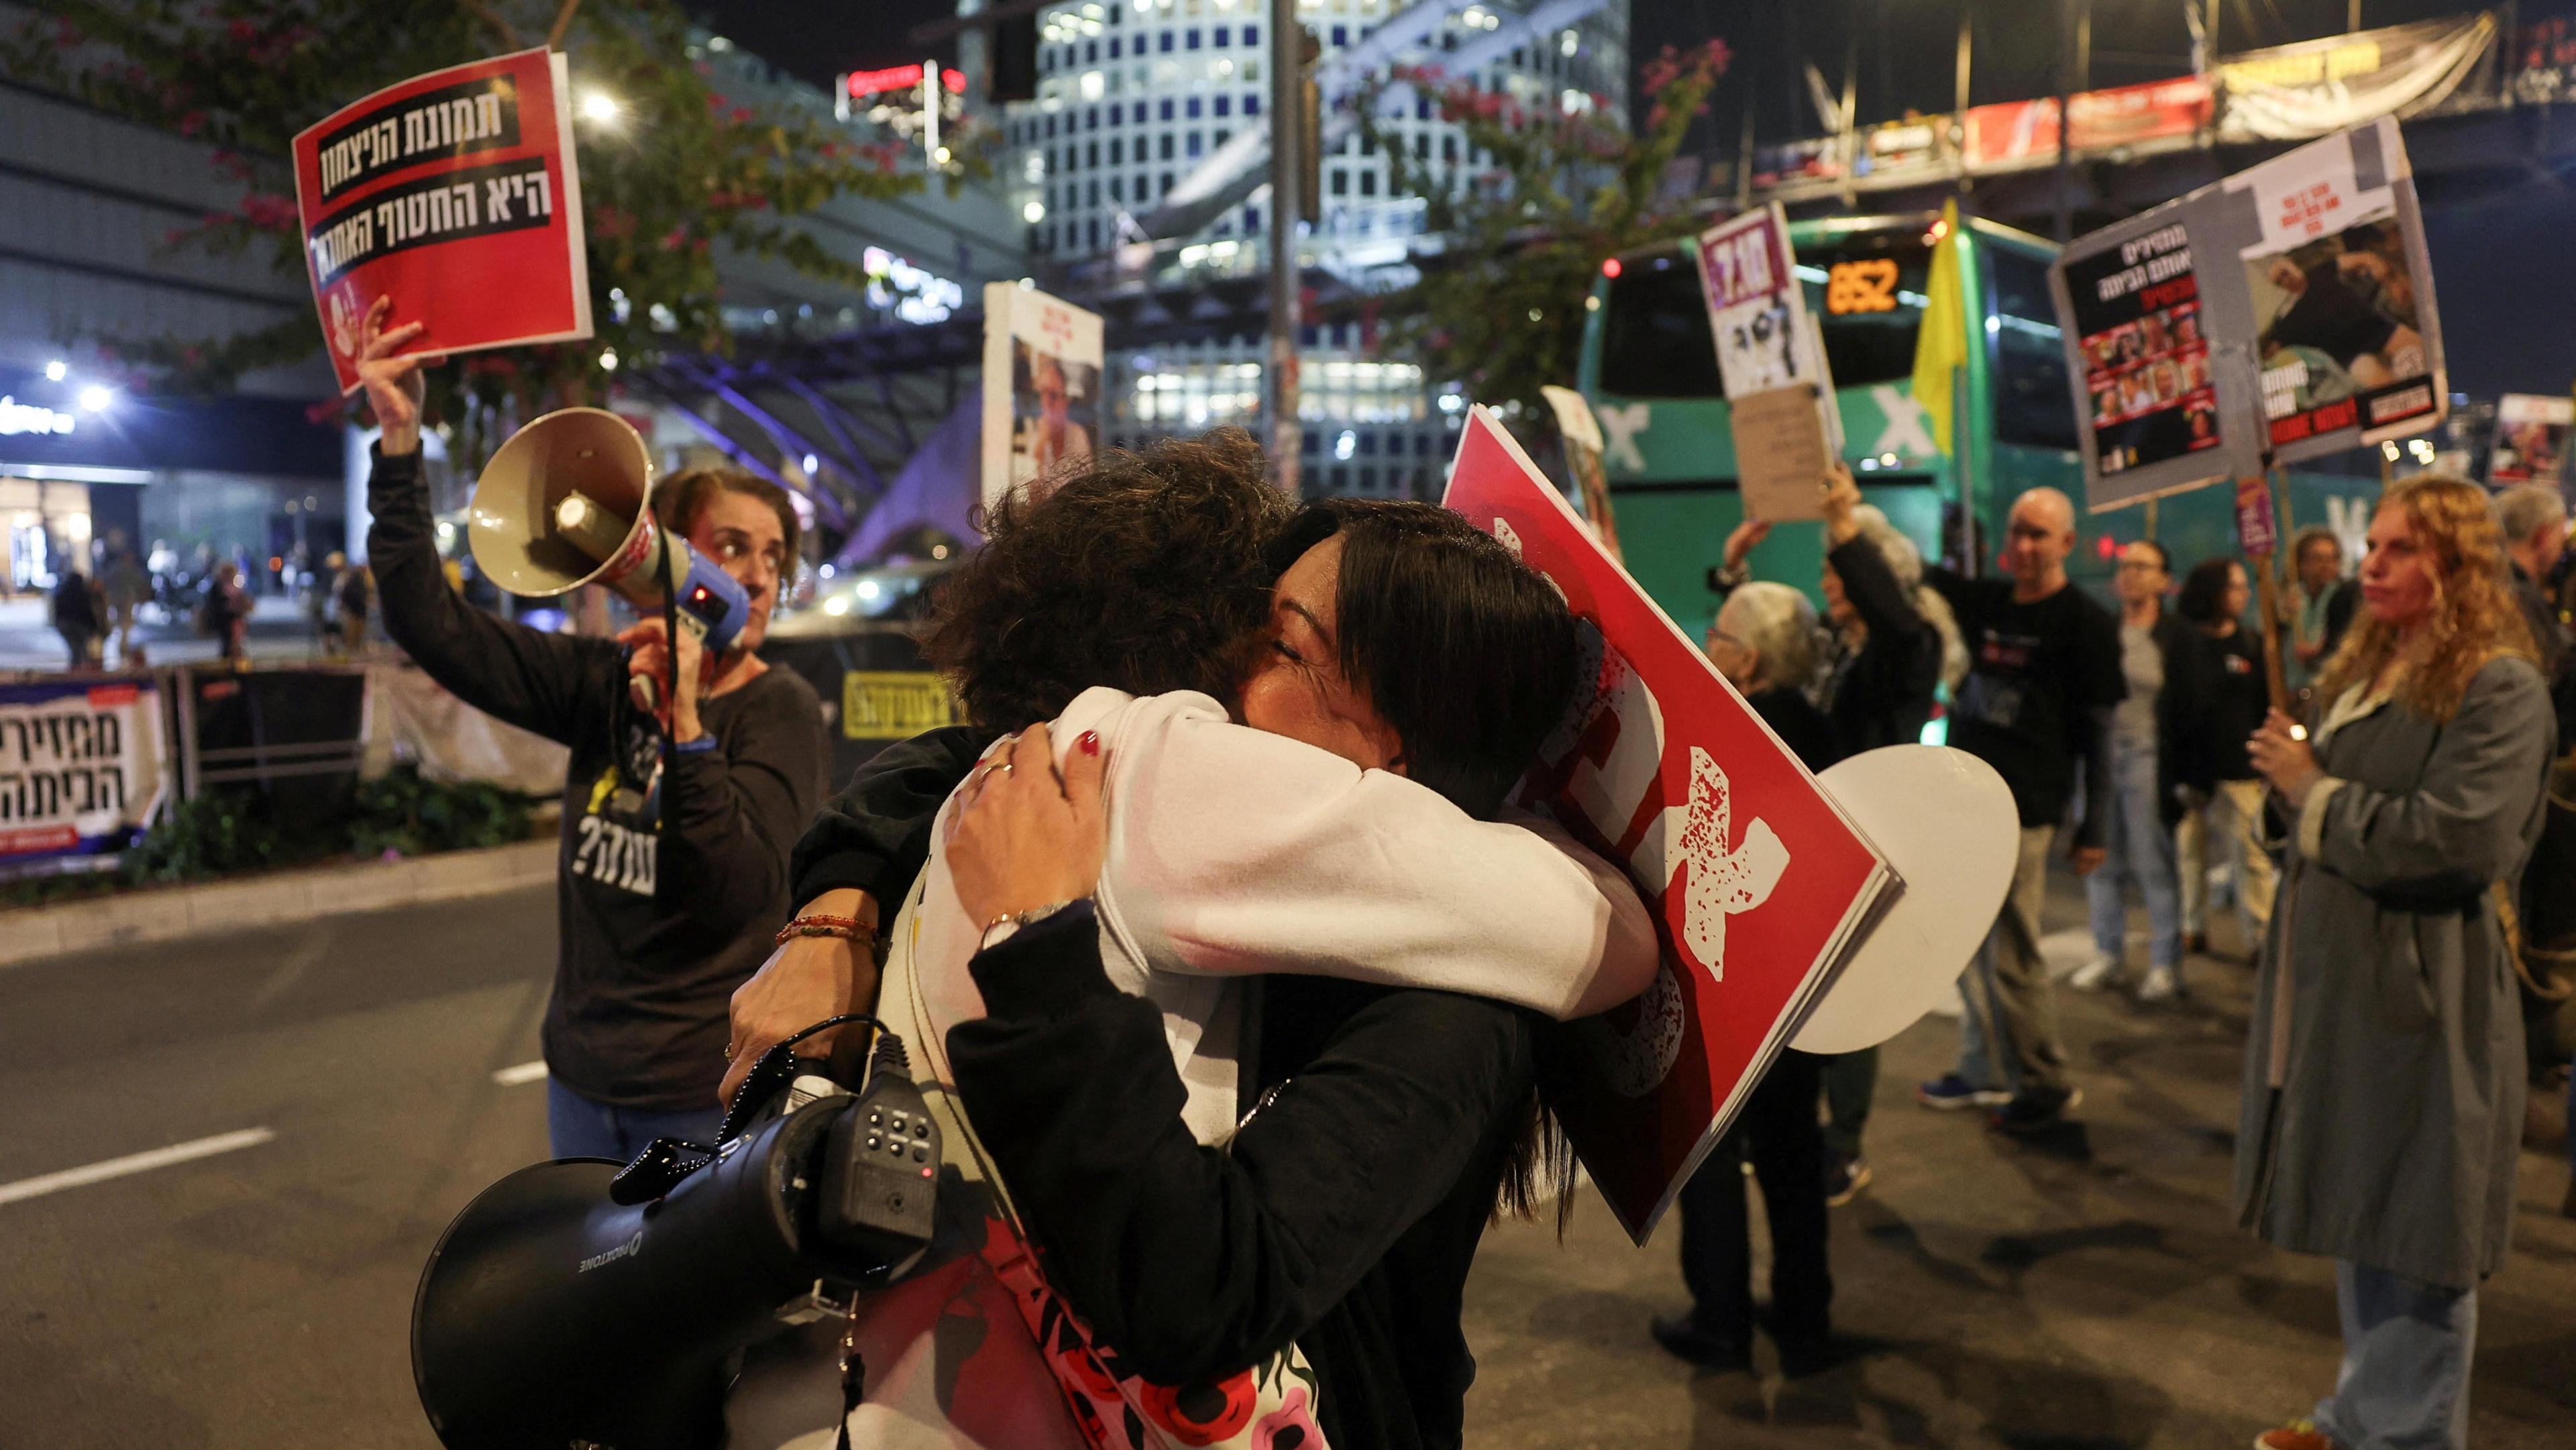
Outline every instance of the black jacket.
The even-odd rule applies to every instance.
[[[387,632],[439,684],[488,715],[569,746],[558,872],[559,960],[541,1036],[550,1073],[572,1090],[602,1104],[652,1110],[712,1110],[723,1071],[729,997],[771,951],[770,935],[788,916],[787,846],[822,791],[826,745],[816,695],[792,670],[773,669],[699,707],[712,748],[675,754],[669,779],[650,789],[634,784],[660,756],[660,727],[628,704],[626,648],[611,639],[545,633],[472,609],[448,585],[435,549],[427,490],[416,454],[377,458],[371,474],[369,551]]]
[[[1309,978],[1259,978],[1250,1119],[1223,1150],[1197,1144],[1179,1117],[1184,1096],[1154,1004],[1116,991],[1100,969],[1096,925],[1087,908],[1059,913],[977,956],[971,965],[988,1014],[947,1034],[962,1099],[1028,1223],[1050,1282],[1135,1375],[1166,1385],[1225,1374],[1295,1343],[1319,1375],[1322,1430],[1337,1447],[1446,1447],[1462,1443],[1464,1395],[1476,1369],[1460,1324],[1463,1286],[1534,1086],[1543,1022],[1530,1012],[1480,998]],[[873,758],[817,820],[796,852],[799,892],[851,885],[897,901],[924,864],[934,813],[985,743],[983,732],[960,727],[916,737]]]
[[[1942,675],[1942,639],[1936,627],[1923,615],[1877,549],[1863,536],[1832,548],[1827,557],[1846,598],[1867,628],[1866,641],[1835,677],[1829,711],[1841,750],[1856,753],[1886,745],[1919,743]]]

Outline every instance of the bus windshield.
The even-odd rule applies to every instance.
[[[1810,311],[1818,320],[1834,385],[1839,389],[1891,382],[1911,375],[1931,250],[1920,228],[1908,226],[1798,244],[1798,269]],[[1609,395],[1652,398],[1722,398],[1704,299],[1687,253],[1677,248],[1631,261],[1609,282],[1601,337],[1600,388]]]

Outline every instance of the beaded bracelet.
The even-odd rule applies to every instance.
[[[818,913],[799,916],[781,928],[774,939],[774,945],[784,946],[791,940],[802,937],[834,937],[854,941],[874,937],[877,923],[867,919]]]

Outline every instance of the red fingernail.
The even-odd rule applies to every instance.
[[[1086,731],[1078,738],[1077,745],[1085,755],[1098,755],[1100,748],[1100,742],[1096,731]]]

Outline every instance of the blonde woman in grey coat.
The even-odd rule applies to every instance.
[[[2275,710],[2250,742],[2250,754],[2294,820],[2283,890],[2256,985],[2236,1168],[2239,1218],[2278,1247],[2333,1257],[2345,1350],[2336,1386],[2307,1419],[2264,1433],[2258,1450],[2390,1450],[2465,1446],[2478,1281],[2501,1266],[2507,1248],[2524,1084],[2519,1001],[2495,900],[2512,888],[2538,835],[2555,726],[2530,639],[2506,583],[2500,541],[2482,489],[2454,479],[2421,476],[2388,492],[2375,515],[2360,579],[2365,610],[2318,678],[2313,739]]]

